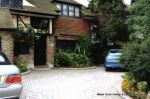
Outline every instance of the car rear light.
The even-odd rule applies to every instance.
[[[20,74],[12,74],[14,75],[9,75],[6,81],[6,83],[9,83],[7,84],[12,83],[21,83],[22,82],[21,77],[21,75]]]

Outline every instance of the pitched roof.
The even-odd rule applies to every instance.
[[[34,5],[35,6],[23,6],[23,10],[28,11],[34,12],[47,14],[58,15],[57,10],[58,10],[56,6],[50,2],[52,1],[50,0],[27,0],[28,2]]]
[[[11,16],[9,9],[5,8],[0,8],[0,29],[15,29],[15,28],[12,17]]]
[[[91,11],[92,10],[88,8],[83,6],[81,10],[81,13],[85,16],[95,17],[95,14]]]
[[[52,1],[57,1],[70,3],[79,5],[82,5],[74,0],[54,0]]]
[[[59,15],[58,11],[60,10],[55,6],[55,4],[53,4],[54,1],[71,3],[74,4],[81,5],[81,12],[83,16],[93,16],[91,17],[95,16],[91,11],[91,10],[86,8],[86,7],[83,6],[79,3],[74,0],[25,0],[27,1],[33,5],[35,6],[30,6],[24,5],[22,10],[21,8],[21,11],[34,12],[42,14],[57,15]]]

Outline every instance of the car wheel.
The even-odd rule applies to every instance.
[[[15,99],[19,99],[19,97],[17,98],[13,98]]]
[[[105,68],[105,71],[109,71],[109,68]]]

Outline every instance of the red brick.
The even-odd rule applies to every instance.
[[[82,18],[77,18],[63,17],[59,17],[53,21],[53,31],[55,34],[56,35],[60,34],[65,35],[74,35],[76,36],[89,35],[90,33],[91,26],[90,21],[86,20]]]

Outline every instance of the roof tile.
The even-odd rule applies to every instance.
[[[42,14],[42,13],[45,14],[55,15],[59,15],[58,11],[60,10],[54,5],[56,4],[53,4],[54,0],[30,0],[26,0],[33,5],[35,6],[23,6],[22,12],[23,11],[25,11],[34,12]],[[83,16],[87,16],[94,17],[95,15],[96,14],[92,13],[90,9],[88,9],[84,6],[83,6],[79,3],[73,0],[55,0],[56,1],[66,2],[74,4],[81,5],[81,12]]]
[[[12,17],[11,16],[9,9],[5,8],[0,8],[0,28],[3,29],[15,29],[15,28]]]

